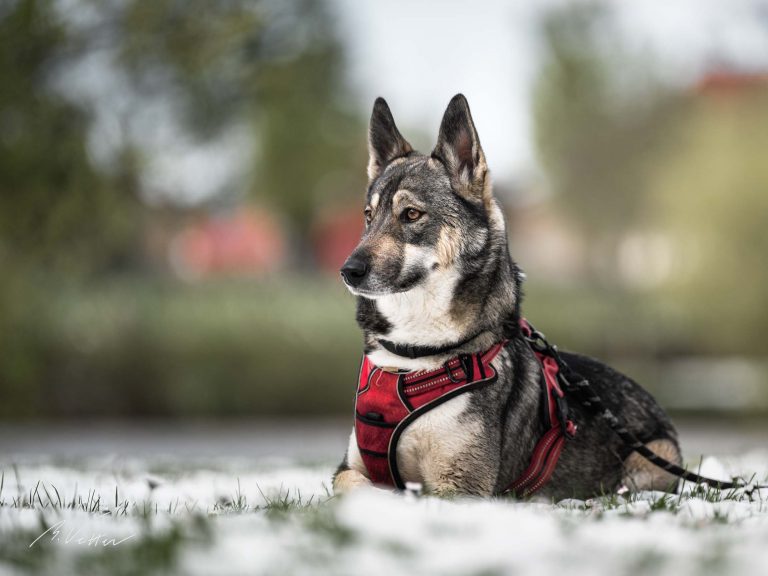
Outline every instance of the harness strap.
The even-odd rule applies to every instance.
[[[531,462],[521,476],[507,488],[504,492],[513,492],[519,496],[528,496],[544,485],[550,478],[554,471],[565,441],[564,437],[559,427],[554,427],[549,429],[535,447]]]
[[[560,368],[555,358],[534,349],[534,353],[542,367],[546,415],[550,427],[536,445],[529,465],[520,477],[511,484],[504,492],[512,492],[518,496],[528,496],[534,493],[546,484],[550,479],[555,470],[566,440],[575,436],[576,432],[576,424],[568,418],[568,407],[564,392],[559,384],[558,379]],[[521,319],[520,325],[525,337],[530,338],[533,332],[531,327],[525,319]]]

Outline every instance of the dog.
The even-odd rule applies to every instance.
[[[501,494],[530,467],[537,445],[547,429],[542,363],[526,338],[521,312],[523,274],[509,253],[504,215],[492,190],[489,171],[467,100],[460,93],[450,101],[442,120],[436,145],[429,156],[418,152],[401,136],[385,99],[375,100],[368,133],[368,186],[364,210],[365,228],[360,242],[340,270],[344,283],[357,300],[356,319],[364,335],[364,359],[357,404],[385,381],[396,387],[403,378],[445,369],[449,381],[459,380],[450,369],[452,359],[471,359],[497,347],[493,357],[483,371],[493,375],[486,383],[445,399],[400,429],[397,441],[388,454],[363,449],[358,445],[364,423],[392,428],[385,415],[356,413],[356,421],[344,459],[333,476],[334,494],[376,484],[393,485],[371,475],[372,457],[389,458],[389,470],[396,468],[400,483],[419,483],[425,492],[441,496],[467,495],[487,497]],[[586,498],[619,490],[671,489],[677,478],[634,453],[598,417],[574,401],[567,407],[567,417],[577,432],[566,440],[546,484],[538,488],[537,494],[549,499]],[[631,379],[593,358],[573,353],[559,352],[570,368],[587,378],[614,415],[652,451],[678,465],[682,459],[675,427],[651,395]]]

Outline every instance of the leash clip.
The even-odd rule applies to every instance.
[[[549,353],[553,348],[548,341],[543,333],[537,330],[528,323],[523,331],[523,336],[534,351],[541,353]]]

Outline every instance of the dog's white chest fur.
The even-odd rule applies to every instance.
[[[463,335],[463,327],[454,320],[451,314],[451,309],[455,287],[459,277],[455,270],[440,270],[435,272],[422,284],[405,293],[396,293],[381,297],[376,300],[378,310],[392,327],[391,331],[386,334],[386,339],[395,342],[419,345],[438,346],[455,342]],[[422,359],[409,359],[394,355],[382,348],[369,353],[370,360],[380,366],[393,366],[410,370],[433,369],[439,366]]]
[[[454,295],[454,290],[459,278],[458,272],[454,268],[433,270],[422,283],[406,292],[391,294],[377,298],[377,306],[379,310],[392,326],[392,331],[386,336],[393,341],[407,341],[411,343],[436,345],[455,338],[456,331],[460,328],[452,321],[450,313]],[[406,245],[403,272],[414,266],[430,268],[437,265],[438,260],[434,249]]]

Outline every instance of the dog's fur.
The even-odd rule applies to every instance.
[[[539,364],[519,330],[522,274],[509,255],[504,217],[492,190],[487,165],[466,99],[460,94],[451,100],[443,118],[436,147],[429,156],[415,152],[398,131],[386,102],[380,98],[375,102],[369,129],[369,184],[366,201],[366,227],[359,245],[349,258],[365,265],[365,276],[346,285],[357,298],[357,320],[364,333],[366,355],[378,366],[411,370],[434,369],[458,354],[479,352],[506,338],[510,343],[493,362],[499,375],[497,383],[453,398],[415,420],[402,435],[397,450],[398,465],[405,482],[420,482],[428,492],[440,495],[463,494],[487,496],[500,493],[523,472],[545,428],[539,380],[542,376]],[[630,489],[667,489],[676,479],[628,450],[608,427],[572,401],[571,416],[578,426],[578,436],[566,444],[553,477],[538,494],[557,499],[568,497],[582,498],[626,487]],[[628,429],[659,454],[678,464],[682,459],[673,426],[651,395],[630,379],[598,361],[580,355],[563,353],[564,360],[577,372],[587,377],[612,411],[627,424]],[[353,432],[345,458],[333,478],[335,493],[370,484]],[[472,335],[476,337],[442,355],[414,359],[397,356],[381,347],[378,338],[398,343],[439,347],[464,340]]]

